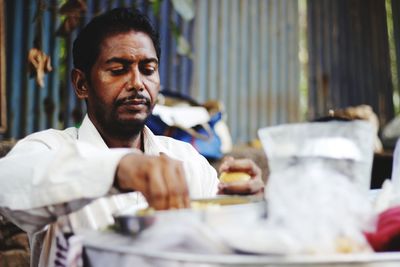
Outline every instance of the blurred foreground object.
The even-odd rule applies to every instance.
[[[259,136],[268,159],[270,170],[270,177],[265,191],[268,208],[268,218],[249,228],[258,233],[248,242],[249,232],[242,231],[234,237],[241,242],[234,243],[245,251],[261,253],[304,254],[327,254],[363,252],[371,252],[370,247],[363,233],[372,228],[371,220],[374,214],[371,205],[368,200],[368,193],[373,152],[373,136],[372,127],[369,123],[362,121],[332,121],[328,122],[299,123],[267,127],[259,130]],[[231,243],[236,241],[224,235]]]
[[[393,167],[391,179],[384,182],[381,189],[376,197],[374,201],[374,208],[377,215],[374,231],[367,231],[365,235],[372,248],[377,252],[394,251],[400,251],[400,176],[400,142],[398,141],[395,148],[393,160]]]
[[[345,175],[350,180],[366,190],[370,188],[370,182],[373,154],[373,145],[374,139],[373,126],[369,123],[357,120],[355,121],[339,121],[300,123],[289,124],[263,128],[259,130],[259,136],[267,156],[271,173],[283,171],[294,166],[309,163],[320,163],[325,165],[326,170],[333,170]]]
[[[374,152],[383,152],[383,146],[378,136],[379,126],[379,121],[377,116],[374,112],[371,106],[367,105],[360,105],[358,106],[352,106],[342,109],[329,110],[330,116],[335,117],[351,120],[364,120],[369,122],[373,125],[376,136],[374,146]]]
[[[395,251],[400,251],[400,206],[396,206],[388,209],[378,215],[376,230],[373,232],[368,232],[364,235],[366,235],[367,239],[372,247],[376,252]]]

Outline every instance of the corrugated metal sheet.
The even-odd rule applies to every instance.
[[[83,18],[83,24],[87,23],[94,15],[116,6],[136,6],[149,14],[160,31],[162,50],[160,66],[161,83],[164,88],[191,95],[198,100],[220,99],[227,107],[228,121],[234,141],[247,141],[255,137],[257,129],[264,126],[298,120],[300,118],[298,85],[299,77],[298,48],[298,2],[290,0],[218,0],[195,0],[196,12],[194,21],[183,21],[174,10],[170,1],[162,0],[159,19],[148,5],[149,1],[135,1],[87,0],[87,10]],[[27,54],[33,44],[34,28],[33,18],[37,9],[35,0],[6,1],[7,29],[7,84],[9,129],[1,138],[20,138],[32,132],[48,128],[62,128],[77,124],[85,111],[85,105],[76,98],[71,85],[69,75],[72,64],[72,58],[70,52],[76,31],[66,38],[55,37],[54,33],[62,21],[58,12],[61,1],[53,0],[44,1],[47,5],[43,13],[42,48],[52,59],[53,71],[45,77],[45,88],[40,89],[28,75]],[[171,33],[171,20],[177,25],[194,48],[194,60],[178,55],[176,51],[176,43]],[[194,81],[191,74],[195,72]]]
[[[72,57],[71,53],[72,43],[76,35],[76,31],[66,38],[56,37],[55,33],[61,22],[61,15],[57,12],[63,1],[53,0],[42,1],[45,5],[42,24],[42,50],[52,58],[53,71],[45,76],[45,88],[40,88],[35,84],[34,79],[29,76],[27,60],[28,51],[32,47],[35,34],[35,26],[34,17],[37,10],[37,0],[16,0],[14,1],[5,1],[6,7],[6,21],[7,85],[8,129],[4,135],[0,135],[0,139],[11,138],[20,138],[30,133],[48,128],[64,128],[79,123],[85,111],[85,105],[77,99],[73,91],[70,80],[70,71],[72,67]],[[190,92],[192,62],[189,58],[178,55],[176,51],[176,44],[171,31],[171,22],[175,23],[186,38],[190,41],[193,30],[193,22],[182,21],[173,8],[170,1],[161,1],[160,17],[154,15],[148,1],[137,1],[133,0],[117,1],[107,0],[103,1],[95,0],[86,0],[87,10],[81,23],[86,24],[94,15],[117,6],[135,6],[147,13],[159,29],[162,42],[162,55],[160,65],[161,83],[163,87],[189,94]]]
[[[195,48],[194,75],[192,90],[192,95],[201,101],[212,99],[219,99],[224,103],[228,116],[228,124],[235,142],[245,142],[256,137],[256,130],[261,127],[300,120],[299,77],[298,44],[298,1],[286,0],[254,0],[250,1],[242,0],[198,0],[196,4],[194,39]]]
[[[385,0],[308,0],[308,37],[309,59],[309,118],[314,118],[327,115],[329,109],[364,104],[371,105],[383,124],[393,117],[393,96],[391,78],[385,4]]]

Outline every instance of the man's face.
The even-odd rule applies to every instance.
[[[139,133],[143,127],[145,120],[150,114],[155,104],[160,86],[160,81],[158,69],[158,61],[155,49],[151,39],[147,34],[141,32],[132,31],[113,35],[104,39],[100,47],[100,52],[96,61],[91,70],[90,77],[88,83],[89,88],[87,97],[88,113],[96,127],[122,137],[129,136]]]

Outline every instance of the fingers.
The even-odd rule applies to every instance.
[[[168,192],[166,184],[163,178],[162,168],[154,168],[154,167],[148,171],[148,193],[147,200],[150,206],[157,210],[164,210],[168,208],[168,195],[167,197]]]
[[[167,192],[166,191],[167,199],[167,209],[177,208],[175,209],[185,208],[189,207],[189,196],[186,181],[183,170],[182,163],[178,161],[172,160],[172,161],[164,154],[162,154],[161,157],[163,160],[167,161],[169,168],[166,169],[163,178],[166,186]]]
[[[185,185],[184,187],[180,187],[182,190],[181,195],[180,193],[181,199],[181,204],[180,202],[182,208],[188,208],[190,207],[190,203],[189,192],[187,184],[185,177],[184,171],[182,163],[179,163],[176,169],[178,181],[179,184]]]
[[[164,154],[159,156],[133,155],[123,157],[118,166],[117,173],[117,178],[118,183],[122,189],[129,189],[138,191],[142,193],[148,202],[150,206],[158,210],[177,208],[186,208],[190,206],[189,193],[183,169],[182,162],[173,159]]]
[[[233,172],[238,171],[245,172],[252,176],[252,177],[256,176],[260,176],[261,178],[261,169],[250,159],[235,159],[232,157],[225,157],[219,169],[220,173],[223,172]]]
[[[257,179],[253,179],[249,181],[248,181],[229,183],[220,183],[218,187],[219,191],[218,193],[221,194],[231,194],[246,195],[262,193],[264,192],[264,184],[261,180]]]
[[[219,172],[221,173],[224,172],[228,172],[229,170],[230,164],[231,166],[234,160],[234,158],[230,156],[225,156],[227,157],[224,157],[221,164],[219,168]]]
[[[240,195],[249,194],[253,194],[262,193],[264,189],[264,183],[262,180],[262,174],[261,170],[252,160],[248,159],[235,159],[232,157],[226,157],[221,165],[219,169],[220,172],[244,172],[248,173],[252,178],[248,181],[241,181],[230,183],[219,183],[219,194],[242,194]]]

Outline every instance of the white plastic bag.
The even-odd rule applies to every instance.
[[[282,125],[260,129],[258,133],[267,156],[271,173],[284,170],[294,165],[301,164],[309,162],[313,163],[317,162],[324,164],[326,169],[331,169],[342,173],[352,181],[367,191],[370,186],[370,182],[373,156],[374,138],[374,134],[373,129],[370,123],[363,121],[331,121],[327,122],[301,123]]]
[[[318,162],[314,163],[309,162],[294,166],[286,170],[271,174],[267,189],[268,201],[268,224],[279,228],[294,238],[298,242],[291,249],[293,253],[325,253],[350,252],[368,250],[368,245],[363,235],[363,231],[369,230],[372,225],[372,207],[368,200],[368,195],[341,173],[330,170],[326,170],[324,165]]]
[[[333,122],[292,124],[260,129],[259,134],[268,158],[271,173],[266,191],[266,196],[268,200],[268,219],[264,229],[275,229],[274,239],[287,239],[287,235],[291,237],[286,253],[329,253],[363,251],[370,251],[369,247],[363,235],[363,231],[370,230],[373,225],[373,210],[367,194],[369,187],[373,153],[373,132],[369,123],[361,121],[344,122],[332,121]]]

